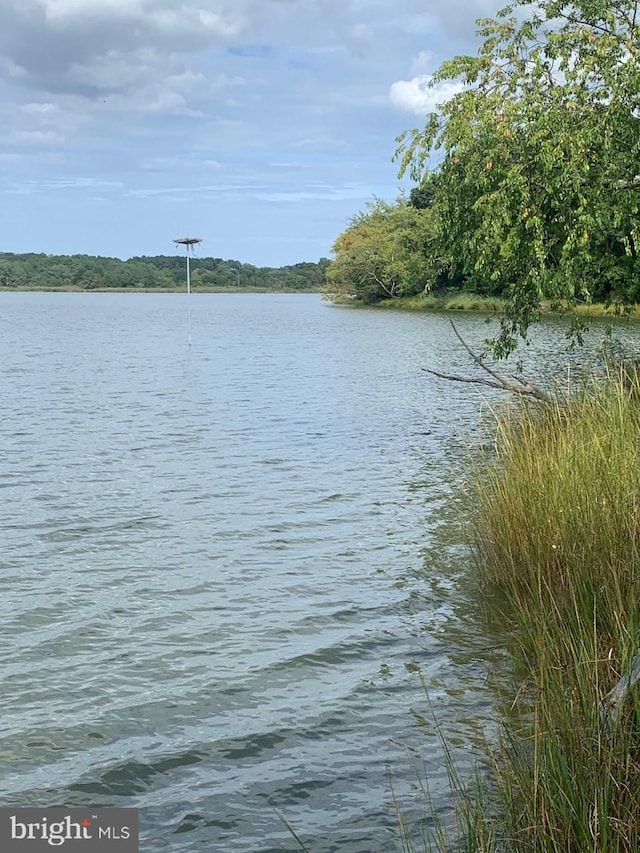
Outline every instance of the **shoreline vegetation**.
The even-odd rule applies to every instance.
[[[474,544],[481,603],[493,625],[499,619],[501,640],[508,654],[508,672],[498,675],[500,702],[497,739],[486,747],[482,771],[470,786],[454,780],[458,805],[456,839],[439,830],[438,851],[458,851],[461,837],[468,853],[564,853],[574,851],[629,853],[640,850],[640,692],[631,683],[614,715],[605,713],[608,692],[629,675],[640,644],[640,574],[638,570],[640,517],[640,375],[635,367],[622,367],[571,395],[560,393],[552,403],[512,402],[495,412],[495,446],[481,457],[473,474]]]
[[[0,288],[0,292],[25,293],[29,292],[50,293],[81,293],[148,294],[184,294],[186,290],[186,283],[181,287],[117,287],[119,286],[86,289],[81,287],[68,286],[52,287],[32,286],[10,287]],[[317,288],[294,288],[280,287],[276,288],[264,287],[191,287],[192,294],[269,294],[273,295],[280,294],[310,294],[319,292]]]
[[[379,310],[452,313],[459,312],[468,312],[495,316],[499,318],[503,315],[506,302],[496,297],[488,297],[476,294],[457,291],[449,294],[426,293],[414,296],[398,297],[369,304],[347,300],[343,301],[331,299],[334,304]],[[594,303],[588,304],[578,304],[571,307],[571,314],[579,320],[598,319],[640,319],[640,305],[627,305],[623,307],[616,304]],[[558,309],[548,301],[541,303],[541,316],[564,316],[568,313]]]
[[[186,285],[185,254],[141,256],[124,260],[108,257],[85,255],[49,255],[41,253],[0,253],[0,292],[17,290],[66,291],[184,292]],[[259,267],[231,259],[196,256],[190,257],[191,283],[193,291],[208,292],[318,292],[324,284],[329,260],[322,257],[317,263],[305,262],[279,267]]]

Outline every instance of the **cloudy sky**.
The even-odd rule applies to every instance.
[[[188,233],[203,237],[202,254],[273,266],[329,256],[331,244],[346,223],[372,196],[393,199],[400,188],[392,158],[395,137],[403,130],[420,124],[435,96],[424,88],[429,75],[443,59],[460,52],[476,51],[475,19],[505,5],[495,0],[0,0],[0,176],[2,195],[0,251],[97,254],[124,257],[173,253],[173,238]]]

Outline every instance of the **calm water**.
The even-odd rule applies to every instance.
[[[421,366],[462,371],[468,364],[444,317],[335,309],[314,296],[195,295],[193,299],[193,347],[186,347],[186,301],[179,295],[5,294],[0,295],[0,376],[3,401],[0,425],[0,674],[0,801],[2,805],[117,805],[141,808],[142,851],[266,851],[298,849],[282,822],[285,816],[314,853],[400,851],[389,778],[410,822],[426,818],[424,801],[416,789],[414,763],[430,785],[435,810],[446,814],[450,804],[442,753],[434,726],[419,724],[434,713],[465,761],[474,722],[491,718],[491,700],[484,683],[493,661],[465,590],[464,510],[453,501],[468,468],[468,448],[477,438],[482,394],[428,377]],[[478,317],[458,320],[470,342],[483,340],[488,330]],[[415,671],[418,666],[427,685],[431,708]]]

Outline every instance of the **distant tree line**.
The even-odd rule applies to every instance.
[[[69,289],[90,290],[116,288],[172,289],[183,287],[186,279],[184,254],[133,257],[125,261],[117,258],[82,255],[50,255],[39,253],[0,253],[0,288]],[[324,284],[329,260],[323,257],[317,263],[304,262],[279,268],[259,267],[238,261],[207,257],[193,257],[191,261],[191,282],[193,288],[214,289],[236,288],[254,290],[319,291]]]

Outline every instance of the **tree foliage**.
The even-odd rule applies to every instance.
[[[336,301],[356,300],[369,304],[396,297],[412,295],[422,292],[432,279],[435,264],[431,250],[433,239],[432,216],[428,209],[419,209],[401,198],[394,203],[377,200],[369,203],[366,210],[352,217],[345,231],[340,234],[333,244],[334,258],[327,270],[326,296]]]
[[[71,288],[84,290],[118,288],[174,289],[185,285],[185,254],[134,257],[125,261],[115,258],[80,255],[61,255],[0,253],[0,288],[31,288],[60,289]],[[323,258],[317,263],[305,262],[280,268],[258,267],[232,260],[206,257],[191,259],[191,279],[194,288],[224,289],[228,288],[301,291],[320,290],[325,281],[325,272],[330,260]]]
[[[408,132],[398,139],[401,174],[408,172],[420,183],[430,174],[429,164],[438,158],[436,190],[432,206],[441,254],[459,258],[465,275],[475,282],[478,289],[500,293],[508,299],[500,333],[493,345],[497,355],[506,356],[539,316],[542,301],[547,298],[569,307],[577,301],[606,300],[630,304],[640,297],[640,12],[638,0],[582,0],[570,3],[559,0],[519,1],[499,12],[497,18],[478,21],[483,44],[477,56],[459,56],[444,63],[433,77],[432,86],[455,80],[461,89],[429,117],[425,127]]]

